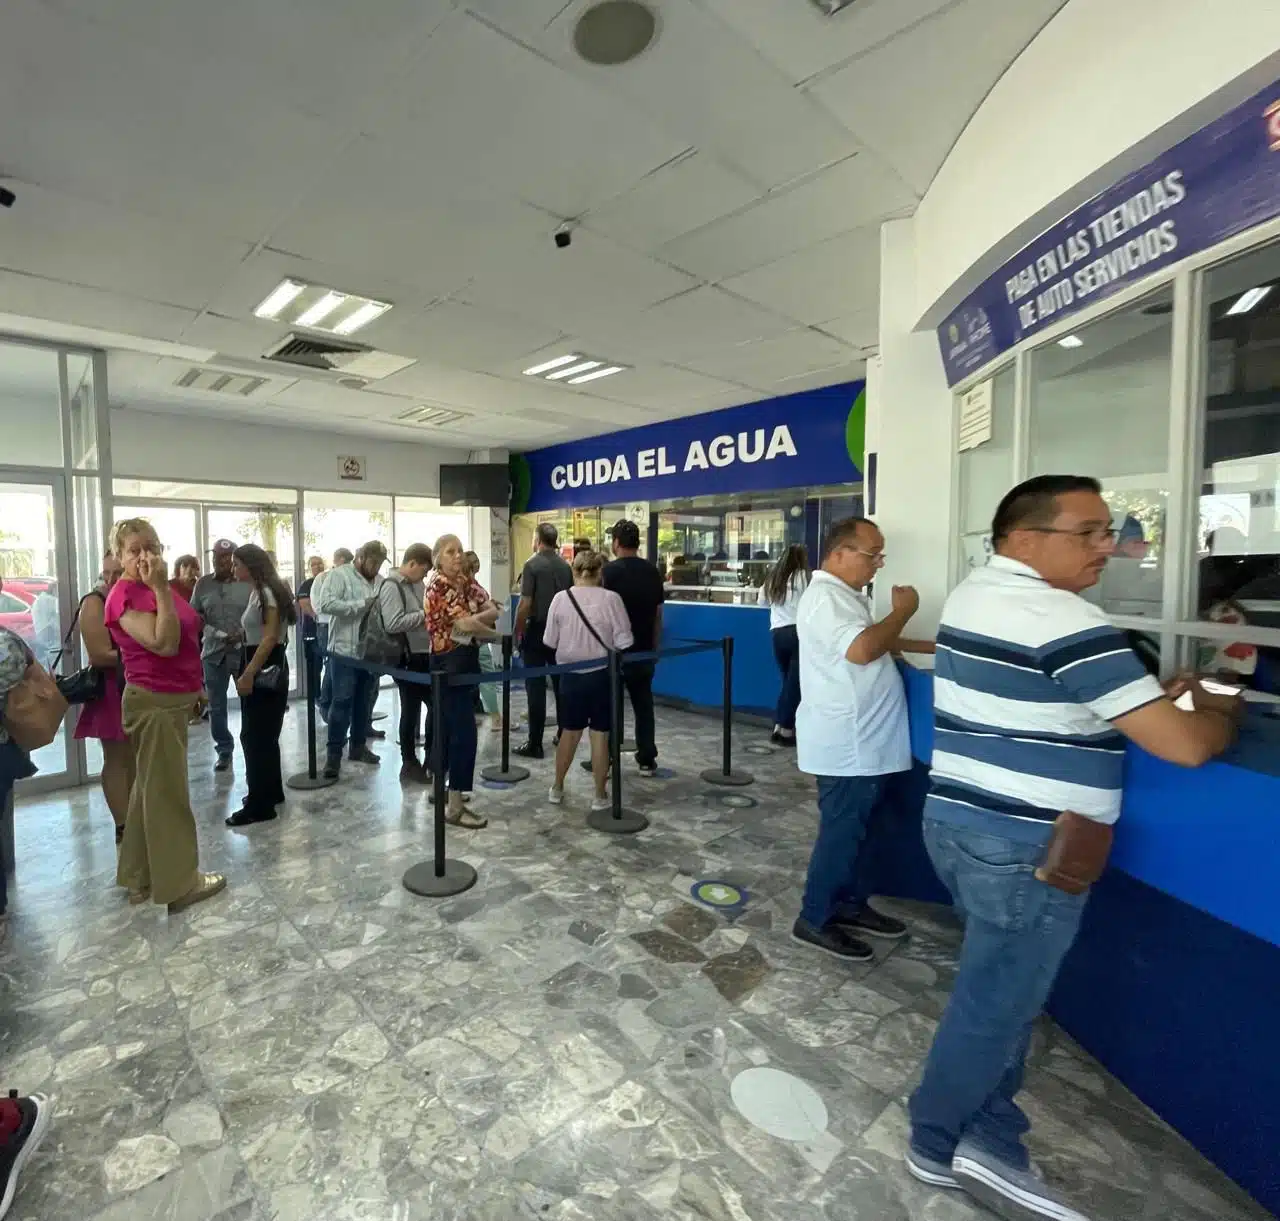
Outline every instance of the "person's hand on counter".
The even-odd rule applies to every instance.
[[[1197,680],[1188,684],[1195,711],[1215,712],[1227,717],[1234,723],[1238,723],[1243,715],[1245,703],[1240,695],[1222,691],[1210,691],[1202,681]]]

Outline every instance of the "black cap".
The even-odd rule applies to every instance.
[[[628,549],[638,549],[640,545],[640,533],[638,525],[633,521],[626,519],[621,519],[611,528],[610,533],[616,543],[621,547]]]

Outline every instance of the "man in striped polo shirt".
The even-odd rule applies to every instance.
[[[962,1188],[1006,1218],[1085,1221],[1031,1170],[1022,1138],[1030,1123],[1016,1104],[1032,1029],[1078,929],[1087,894],[1071,895],[1035,878],[1058,815],[1069,810],[1110,825],[1119,816],[1125,739],[1170,762],[1197,767],[1225,749],[1233,737],[1238,700],[1191,687],[1196,711],[1180,711],[1101,610],[1078,595],[1098,581],[1116,536],[1098,481],[1080,476],[1038,476],[1016,487],[1003,498],[991,526],[996,555],[951,592],[943,609],[935,653],[935,737],[931,789],[925,806],[924,837],[931,859],[966,922],[959,971],[918,1088],[910,1099],[909,1171],[932,1185]]]

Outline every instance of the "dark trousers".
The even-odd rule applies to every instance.
[[[782,684],[775,710],[775,727],[794,732],[796,713],[801,698],[799,660],[799,640],[796,626],[791,625],[772,629],[771,636],[774,656],[782,677]]]
[[[623,681],[632,706],[635,724],[636,762],[639,767],[651,767],[656,765],[657,759],[655,712],[652,688],[655,667],[652,662],[633,664],[624,664],[622,668]],[[618,730],[623,731],[620,724]]]
[[[819,831],[811,854],[800,916],[814,928],[821,928],[842,910],[854,912],[866,905],[871,886],[867,840],[887,811],[886,799],[890,788],[890,775],[818,777]]]
[[[430,709],[430,686],[396,679],[400,702],[399,740],[403,764],[417,764],[417,735],[422,719],[423,705]],[[430,668],[430,654],[411,654],[402,668],[415,672],[426,673]],[[426,746],[426,759],[429,767],[431,761],[429,737]]]
[[[267,813],[285,800],[281,767],[280,736],[288,701],[287,683],[282,692],[272,692],[255,688],[249,695],[241,697],[241,721],[240,740],[244,757],[248,791],[244,803],[245,810]],[[280,665],[287,672],[287,659],[285,647],[279,644],[270,655],[265,665]]]
[[[538,747],[542,747],[545,730],[547,677],[540,676],[524,680],[528,707],[528,742]],[[526,667],[541,667],[555,664],[555,652],[542,644],[541,629],[529,628],[521,648],[521,658]],[[550,680],[558,708],[560,696],[559,676],[552,676]]]
[[[323,666],[323,670],[317,694],[317,705],[322,718],[327,721],[332,702],[333,662],[325,656],[328,646],[329,627],[327,623],[317,622],[316,635],[316,644],[317,652]]]
[[[461,793],[473,791],[477,744],[477,734],[473,704],[474,685],[452,686],[447,681],[451,674],[479,673],[478,656],[474,648],[466,648],[466,656],[433,655],[433,675],[437,681],[444,682],[443,699],[443,725],[431,726],[433,740],[427,756],[429,766],[434,773],[437,763],[435,754],[437,734],[440,753],[439,766],[446,772],[450,791]]]

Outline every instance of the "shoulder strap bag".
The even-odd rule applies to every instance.
[[[606,651],[606,655],[610,655],[616,652],[614,648],[605,642],[583,611],[580,605],[574,597],[572,588],[564,591],[577,614],[592,636]]]
[[[7,693],[2,723],[12,742],[28,754],[52,743],[56,737],[69,706],[49,673],[34,659],[29,663],[21,681]]]
[[[85,600],[91,597],[98,597],[105,601],[101,592],[95,589],[86,594],[79,602],[71,624],[62,641],[61,647],[51,661],[54,682],[68,705],[85,704],[99,698],[105,693],[108,672],[92,665],[86,666],[68,675],[58,675],[62,659],[70,647]]]

